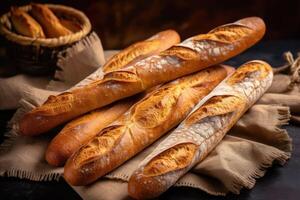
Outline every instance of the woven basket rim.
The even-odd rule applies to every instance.
[[[10,16],[10,12],[6,13],[0,17],[0,33],[7,39],[22,45],[33,45],[37,46],[56,47],[64,45],[71,44],[81,39],[87,35],[91,30],[91,24],[87,16],[82,12],[76,9],[71,7],[58,4],[46,4],[51,10],[55,10],[67,13],[72,16],[76,17],[80,21],[81,25],[81,30],[76,32],[69,35],[63,36],[56,38],[34,38],[23,36],[13,32],[4,25],[11,22],[9,20]],[[31,9],[31,5],[25,5],[18,8],[28,11]]]

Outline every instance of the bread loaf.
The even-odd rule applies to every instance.
[[[63,165],[68,158],[77,150],[94,136],[125,112],[145,94],[136,95],[123,101],[121,100],[115,103],[91,112],[68,123],[54,139],[50,143],[46,152],[46,160],[50,165],[57,166]],[[158,33],[144,41],[136,43],[126,48],[115,55],[102,67],[104,72],[108,72],[117,69],[124,68],[129,63],[135,61],[152,54],[157,53],[168,47],[166,45],[178,43],[180,39],[178,34],[172,30],[167,30]],[[162,41],[169,39],[169,42],[164,42]],[[151,92],[152,87],[148,92]]]
[[[200,101],[191,114],[162,142],[158,146],[154,151],[141,162],[138,168],[132,175],[129,181],[128,187],[129,195],[137,199],[145,199],[157,197],[164,192],[175,183],[182,176],[190,170],[194,165],[203,160],[222,139],[226,133],[237,121],[250,106],[267,90],[271,84],[273,75],[272,69],[267,63],[260,61],[251,61],[238,68],[235,73],[222,83],[207,97],[207,101]]]
[[[132,106],[135,101],[136,97],[131,97],[131,98],[123,100],[96,110],[90,113],[76,119],[67,124],[52,140],[49,145],[46,151],[45,157],[47,162],[51,165],[56,166],[62,166],[69,157],[84,144],[90,140],[94,136],[124,113]]]
[[[200,70],[217,63],[221,62],[238,54],[253,45],[263,37],[265,30],[265,24],[260,18],[252,17],[240,20],[234,23],[219,27],[211,31],[207,34],[195,36],[156,55],[151,56],[137,62],[125,68],[106,73],[103,78],[78,89],[55,96],[50,96],[44,104],[28,113],[20,120],[20,134],[27,135],[32,135],[40,133],[72,119],[82,114],[109,104],[115,101],[135,94],[157,85]],[[31,124],[37,125],[33,128]]]
[[[88,143],[82,147],[74,154],[69,158],[65,166],[64,173],[64,177],[67,182],[73,185],[85,185],[90,183],[116,168],[156,140],[169,130],[178,124],[191,110],[198,101],[206,95],[227,75],[226,70],[222,67],[216,66],[176,80],[165,85],[154,91],[138,102],[127,112],[111,125],[105,128]]]
[[[33,3],[31,5],[32,9],[31,10],[31,14],[41,25],[42,26],[45,33],[48,38],[52,38],[69,35],[70,34],[72,33],[69,29],[65,28],[60,22],[58,18],[56,16],[46,5]]]
[[[11,10],[10,15],[11,13],[11,18],[12,24],[15,30],[20,34],[28,37],[35,38],[45,38],[45,35],[42,28],[35,19],[34,19],[26,12],[16,7],[12,7]]]
[[[157,54],[164,50],[165,50],[174,45],[180,42],[180,37],[176,31],[172,30],[166,30],[158,33],[154,35],[146,40],[135,43],[126,48],[119,53],[111,57],[106,63],[103,67],[103,71],[105,72],[109,72],[123,68],[127,67],[126,66],[138,61],[151,55]]]

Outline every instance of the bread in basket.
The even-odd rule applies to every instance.
[[[91,23],[84,13],[76,9],[67,6],[52,4],[44,4],[50,9],[65,27],[73,31],[69,34],[64,36],[47,38],[35,38],[22,35],[16,31],[12,23],[11,16],[11,11],[1,16],[0,21],[0,34],[6,39],[7,45],[7,53],[9,57],[13,58],[12,61],[21,72],[34,75],[46,75],[53,74],[57,66],[58,53],[80,40],[89,34],[91,30]],[[30,14],[33,5],[27,5],[17,8]]]

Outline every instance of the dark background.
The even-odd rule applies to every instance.
[[[300,0],[205,0],[154,0],[148,1],[144,0],[80,0],[82,1],[71,0],[64,1],[54,0],[50,1],[33,1],[36,2],[46,2],[63,4],[72,6],[81,10],[89,17],[95,31],[99,34],[105,49],[118,49],[123,48],[134,42],[145,38],[155,33],[164,29],[172,28],[179,32],[183,39],[200,33],[204,33],[217,26],[226,23],[232,22],[241,18],[251,16],[259,16],[263,18],[267,25],[267,32],[264,40],[293,39],[300,39]],[[31,2],[27,0],[1,0],[0,14],[7,12],[11,5],[25,5]]]

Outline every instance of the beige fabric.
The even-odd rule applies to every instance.
[[[90,187],[73,187],[73,188],[83,199],[88,200],[109,200],[107,199],[114,200],[133,200],[127,194],[127,183],[121,180],[111,179],[102,179],[102,180],[95,183]]]
[[[261,99],[259,103],[266,103],[264,102],[272,103],[276,103],[280,102],[283,106],[284,105],[291,107],[292,114],[291,121],[297,124],[300,124],[300,107],[298,103],[299,102],[300,86],[300,52],[297,53],[297,58],[294,58],[292,52],[285,52],[284,57],[287,63],[281,67],[274,69],[275,76],[272,87],[267,91],[270,93],[282,93],[277,95],[270,94]]]
[[[197,188],[214,195],[224,195],[229,192],[238,193],[243,188],[252,188],[255,183],[255,179],[264,175],[266,168],[274,163],[284,164],[286,160],[290,157],[291,141],[286,131],[280,128],[283,124],[288,123],[290,117],[289,106],[291,106],[291,113],[297,113],[300,106],[300,101],[295,102],[290,100],[291,91],[293,91],[292,97],[299,95],[296,89],[286,91],[290,84],[290,76],[281,75],[275,75],[275,80],[284,80],[280,88],[276,86],[277,81],[274,82],[270,90],[272,93],[265,94],[260,100],[260,103],[253,106],[239,121],[231,131],[215,149],[211,152],[207,158],[179,180],[175,186],[183,186]],[[4,142],[1,146],[2,152],[0,156],[0,175],[5,176],[11,176],[30,179],[38,181],[45,180],[58,180],[63,170],[64,169],[51,167],[45,162],[44,157],[45,148],[55,133],[53,130],[53,135],[42,136],[31,138],[18,136],[12,133],[8,133],[9,139]],[[83,199],[97,199],[101,200],[118,199],[127,199],[127,180],[140,161],[144,159],[163,138],[112,172],[91,185],[84,187],[73,187]],[[25,111],[34,107],[42,103],[51,91],[31,87],[22,94],[21,107],[17,112],[9,125],[11,127],[15,126],[13,122],[19,118]],[[52,89],[65,84],[57,82]],[[286,95],[282,98],[278,98],[277,95]],[[278,76],[283,76],[286,78],[281,78]]]
[[[105,61],[102,44],[99,38],[95,32],[92,32],[86,39],[81,42],[77,43],[71,48],[67,49],[66,52],[60,53],[59,58],[57,65],[62,69],[55,72],[55,77],[57,81],[51,81],[46,89],[52,89],[58,91],[59,87],[62,91],[69,88],[73,86],[86,77],[92,73],[101,66],[105,63]],[[84,65],[85,69],[83,71],[82,69]]]
[[[16,109],[19,105],[18,103],[22,97],[24,93],[23,91],[33,87],[36,88],[45,88],[48,83],[51,80],[43,77],[31,77],[24,75],[18,75],[13,77],[5,78],[0,78],[0,110],[11,109]]]
[[[287,124],[290,117],[290,115],[288,107],[275,105],[271,106],[267,105],[261,105],[259,104],[252,107],[238,122],[236,126],[231,129],[230,134],[235,136],[240,137],[273,146],[284,151],[289,152],[291,151],[291,146],[289,145],[291,142],[289,138],[286,130],[278,128],[279,126]]]
[[[280,104],[288,106],[291,108],[292,113],[299,113],[300,111],[300,104],[299,106],[300,99],[300,95],[285,94],[267,93],[258,101],[258,103],[265,104]]]

